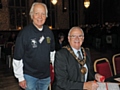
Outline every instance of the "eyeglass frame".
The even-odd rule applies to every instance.
[[[84,38],[84,35],[69,35],[69,37],[74,38]]]

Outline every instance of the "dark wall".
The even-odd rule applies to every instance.
[[[90,0],[91,2],[90,7],[88,9],[84,9],[85,15],[85,22],[89,24],[98,23],[102,24],[106,22],[120,22],[120,0]]]

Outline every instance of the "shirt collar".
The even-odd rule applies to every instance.
[[[40,28],[39,28],[33,23],[38,30],[41,31],[43,30],[43,26]]]
[[[77,53],[77,51],[81,51],[79,52],[82,53],[81,50],[81,48],[78,50],[72,47],[71,47],[73,51],[75,54],[75,55],[79,55]]]
[[[37,29],[40,31],[44,30],[43,29],[43,26],[40,28]]]

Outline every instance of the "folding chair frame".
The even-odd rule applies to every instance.
[[[113,55],[112,60],[113,67],[114,73],[115,76],[117,74],[116,69],[115,58],[119,56],[120,58],[120,53]]]

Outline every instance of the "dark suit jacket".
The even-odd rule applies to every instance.
[[[53,85],[53,89],[51,90],[83,90],[83,86],[84,82],[81,82],[80,76],[81,78],[80,69],[78,63],[72,55],[67,49],[63,48],[62,49],[56,52],[55,59],[55,64],[54,62],[55,66],[54,68],[55,70],[55,79]],[[93,70],[93,65],[91,63],[90,55],[89,51],[86,51],[87,58],[85,59],[87,59],[86,62],[88,69],[88,80],[94,80],[94,76],[95,74]]]

